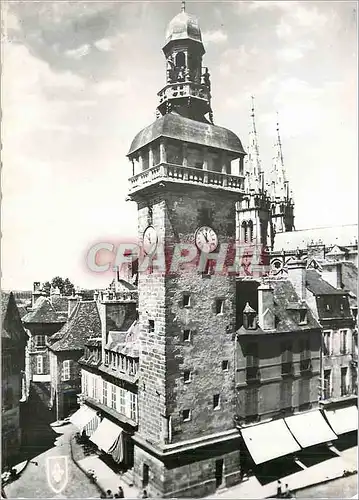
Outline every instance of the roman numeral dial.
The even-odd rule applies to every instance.
[[[208,226],[203,226],[198,228],[195,234],[195,244],[199,250],[205,253],[210,253],[216,250],[218,246],[218,237],[214,229]]]

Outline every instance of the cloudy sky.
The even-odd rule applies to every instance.
[[[180,10],[180,2],[106,2],[29,1],[6,3],[3,15],[3,173],[2,177],[3,233],[2,252],[3,288],[29,289],[34,281],[45,281],[56,275],[69,276],[78,286],[102,286],[108,283],[108,276],[91,274],[86,268],[84,255],[94,242],[129,239],[136,234],[136,204],[125,201],[131,169],[125,156],[134,135],[155,119],[156,93],[164,85],[165,67],[162,51],[166,25]],[[247,144],[251,94],[255,95],[261,156],[265,169],[270,168],[275,131],[275,116],[279,112],[285,165],[296,203],[296,229],[352,223],[357,221],[357,183],[356,2],[263,1],[257,2],[187,2],[187,11],[199,17],[206,50],[204,64],[210,67],[215,123],[234,130]]]

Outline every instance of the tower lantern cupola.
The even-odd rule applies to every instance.
[[[170,22],[166,31],[166,41],[163,51],[166,58],[166,85],[158,94],[160,102],[158,108],[160,116],[173,111],[185,117],[204,122],[214,122],[210,103],[211,98],[210,75],[208,69],[202,66],[202,60],[205,50],[203,45],[201,32],[197,18],[185,12],[185,3],[182,1],[182,10]]]

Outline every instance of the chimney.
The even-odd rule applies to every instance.
[[[260,327],[264,330],[274,330],[275,328],[274,300],[273,288],[268,284],[263,284],[258,287],[258,322]]]
[[[69,318],[72,312],[76,306],[79,300],[79,298],[77,295],[73,295],[68,297],[68,316]]]
[[[329,283],[335,288],[342,289],[342,266],[341,262],[327,262],[322,264],[322,279]]]
[[[34,305],[38,298],[43,295],[41,289],[41,283],[39,282],[34,282],[33,284],[32,303],[32,307],[34,307]]]
[[[306,263],[301,260],[288,261],[287,266],[288,274],[288,278],[291,282],[300,300],[306,300]]]
[[[119,289],[118,288],[118,284],[120,280],[123,280],[130,283],[132,282],[133,271],[132,268],[132,260],[128,260],[124,262],[117,268],[116,272],[115,283],[115,290]]]

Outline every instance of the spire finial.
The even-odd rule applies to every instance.
[[[278,111],[276,112],[277,118],[276,128],[277,134],[278,147],[279,149],[280,159],[283,167],[283,164],[284,166],[282,147],[280,135],[279,122],[279,115]]]
[[[186,7],[186,3],[185,0],[182,0],[181,8],[181,12],[185,12]]]

